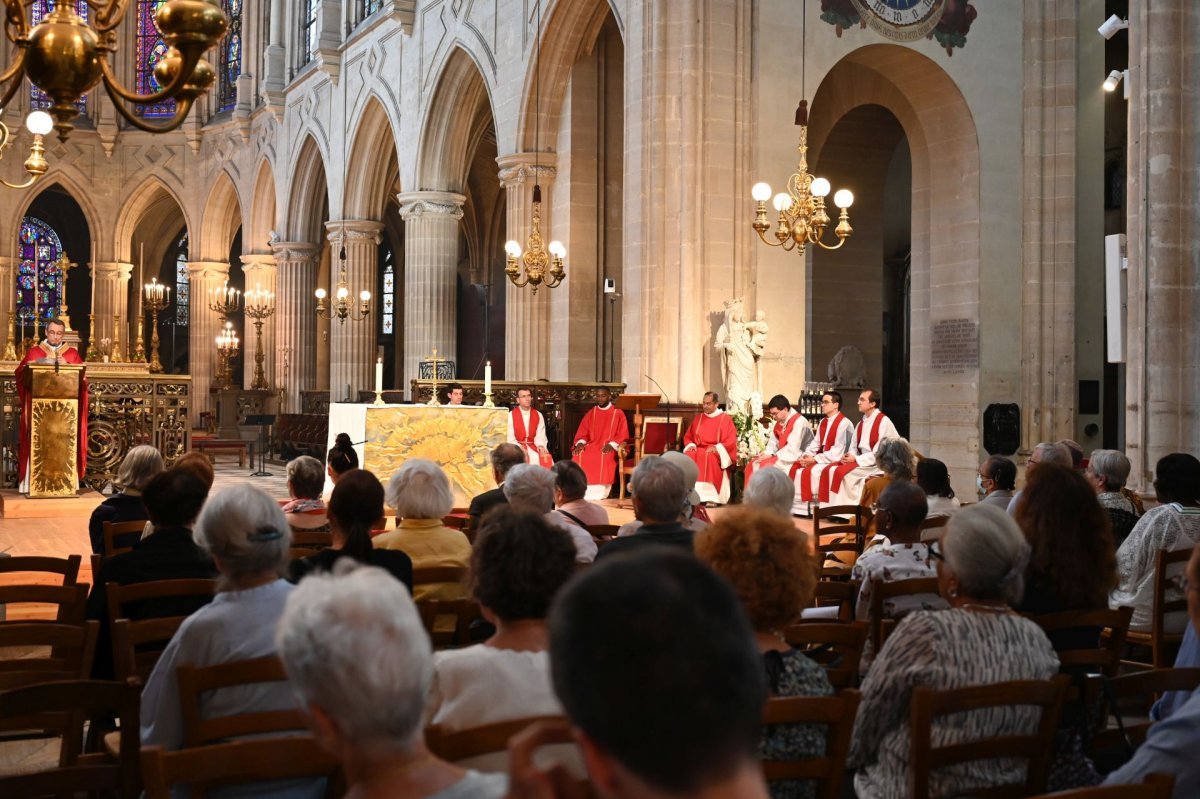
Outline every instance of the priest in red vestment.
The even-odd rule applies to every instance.
[[[21,409],[21,421],[18,457],[18,470],[21,493],[27,493],[29,489],[29,476],[32,398],[25,384],[24,374],[26,365],[32,362],[83,364],[83,359],[75,348],[63,343],[66,327],[62,319],[53,318],[47,321],[45,340],[29,349],[14,372]],[[86,468],[88,399],[86,376],[82,382],[79,400],[79,417],[77,466],[80,479],[84,477]]]
[[[830,505],[859,504],[867,479],[874,474],[882,473],[876,468],[875,450],[881,440],[901,437],[895,425],[879,408],[880,394],[872,389],[865,389],[859,394],[858,409],[863,415],[855,428],[851,446],[835,470],[830,481]]]
[[[547,448],[548,442],[543,415],[537,410],[532,408],[532,393],[530,389],[522,388],[517,390],[517,407],[512,409],[508,418],[508,442],[520,446],[525,453],[527,463],[538,463],[547,469],[554,465],[553,458]]]
[[[810,425],[803,415],[793,409],[785,396],[776,394],[767,404],[767,412],[775,422],[772,428],[765,452],[748,463],[745,469],[745,484],[748,486],[753,474],[757,469],[769,466],[783,470],[793,479],[799,468],[799,460],[814,436]]]
[[[817,433],[799,462],[802,468],[796,477],[797,495],[805,513],[810,502],[830,504],[830,481],[840,462],[851,446],[854,431],[853,424],[841,413],[842,397],[840,392],[832,390],[822,394],[822,409],[826,417],[819,423]]]
[[[591,501],[607,498],[616,474],[618,448],[629,439],[628,425],[624,412],[612,405],[610,391],[604,387],[596,390],[597,405],[588,411],[577,430],[572,459],[582,467],[588,479],[588,489],[584,499]]]
[[[737,432],[731,417],[718,407],[718,395],[714,392],[708,392],[703,395],[702,413],[695,416],[684,436],[684,453],[696,463],[699,471],[695,489],[703,501],[715,501],[723,504],[728,502],[730,493],[730,471],[735,461],[737,450]]]

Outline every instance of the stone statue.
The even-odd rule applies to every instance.
[[[761,378],[759,363],[765,349],[768,327],[765,321],[765,314],[760,311],[753,322],[746,322],[743,300],[739,298],[725,302],[725,318],[716,335],[714,346],[720,351],[728,412],[750,413],[751,406],[761,403]]]
[[[866,377],[865,360],[861,351],[852,345],[844,345],[835,355],[829,364],[827,372],[828,382],[835,387],[853,388],[860,389],[866,387]]]

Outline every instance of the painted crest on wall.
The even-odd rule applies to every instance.
[[[977,16],[977,9],[968,0],[821,0],[822,20],[835,27],[838,36],[854,27],[869,28],[894,41],[914,41],[924,38],[933,38],[952,56],[955,49],[965,46],[970,28]]]

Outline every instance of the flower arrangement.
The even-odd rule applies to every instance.
[[[751,397],[749,413],[734,409],[730,414],[737,433],[737,456],[739,464],[744,464],[763,453],[766,448],[768,441],[767,433],[760,421],[763,412],[760,396],[756,394]]]

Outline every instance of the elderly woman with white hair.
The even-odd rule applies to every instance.
[[[147,445],[140,445],[132,448],[127,452],[119,468],[116,483],[122,490],[106,499],[93,510],[89,523],[89,537],[93,553],[104,554],[103,537],[103,522],[113,523],[145,520],[149,517],[142,501],[142,491],[151,480],[165,469],[164,459],[157,448]],[[139,532],[130,534],[132,544],[141,536]]]
[[[796,491],[794,482],[785,471],[778,469],[761,469],[755,473],[755,479],[745,490],[742,503],[748,506],[760,508],[790,519]]]
[[[447,476],[436,463],[423,459],[414,459],[405,462],[390,479],[386,491],[386,502],[397,513],[397,529],[375,536],[374,544],[377,549],[404,551],[411,559],[413,568],[452,567],[466,568],[471,557],[471,544],[463,532],[445,526],[441,521],[453,508],[453,495]],[[465,586],[459,583],[427,583],[414,586],[415,599],[458,599],[465,595]]]
[[[432,648],[414,603],[402,586],[381,570],[369,567],[352,569],[341,563],[333,573],[313,576],[298,587],[289,599],[277,632],[278,649],[292,689],[305,709],[316,742],[342,764],[349,795],[363,799],[402,797],[414,799],[497,799],[507,793],[507,776],[465,770],[431,755],[424,742],[422,722],[424,706],[433,673]]]
[[[554,473],[537,464],[526,463],[515,466],[507,473],[503,489],[509,504],[516,511],[532,512],[545,517],[548,523],[569,533],[575,545],[577,562],[590,563],[595,559],[598,549],[595,540],[585,528],[570,521],[563,516],[554,512],[556,477]]]
[[[289,525],[298,530],[313,530],[328,529],[328,520],[326,514],[326,506],[322,496],[326,474],[326,467],[316,458],[309,456],[300,456],[288,462],[286,469],[289,500],[281,504],[282,508],[288,519]]]
[[[226,489],[208,500],[195,526],[194,540],[211,555],[219,573],[218,593],[209,604],[187,617],[167,646],[149,678],[141,698],[141,741],[144,746],[156,745],[172,750],[181,748],[184,741],[176,668],[180,663],[203,667],[275,655],[274,631],[293,586],[284,579],[291,534],[279,503],[257,488],[241,485]],[[296,709],[297,700],[288,683],[271,682],[215,690],[201,699],[200,714],[204,719],[238,714]],[[322,795],[325,786],[322,780],[299,780],[282,787],[272,784],[271,796],[305,797]],[[263,795],[262,785],[256,790],[246,789],[245,796]]]
[[[1140,513],[1123,491],[1131,469],[1131,462],[1121,451],[1108,449],[1096,449],[1092,453],[1083,476],[1096,492],[1098,502],[1106,510],[1111,525],[1115,544],[1119,547],[1137,523]]]
[[[951,516],[941,541],[930,545],[930,556],[936,563],[940,593],[951,609],[913,612],[901,620],[884,645],[863,682],[849,763],[859,768],[854,779],[857,795],[866,799],[901,799],[907,795],[911,748],[909,717],[913,689],[919,686],[942,690],[1017,680],[1049,680],[1059,672],[1059,662],[1052,645],[1038,624],[1015,613],[1010,607],[1021,600],[1030,548],[1017,524],[1001,510],[990,506],[973,506]],[[994,736],[1029,732],[1038,723],[1037,709],[1000,707],[973,711],[964,718],[952,716],[935,719],[931,737],[943,746]],[[1025,763],[1019,760],[1000,759],[975,763],[969,770],[938,770],[931,775],[930,794],[939,796],[958,795],[1024,778]]]

